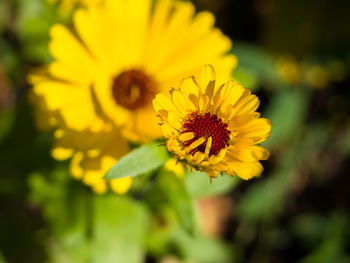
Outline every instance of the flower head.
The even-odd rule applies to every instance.
[[[156,93],[166,90],[188,72],[195,74],[206,63],[211,63],[220,69],[223,78],[228,78],[236,64],[236,57],[227,53],[231,47],[231,41],[213,26],[214,18],[210,12],[202,12],[196,15],[192,3],[169,0],[135,0],[131,1],[115,0],[106,0],[97,5],[87,5],[87,8],[77,10],[73,16],[74,32],[62,25],[54,25],[51,29],[50,52],[54,59],[48,68],[50,78],[45,81],[35,82],[34,92],[45,98],[49,110],[58,110],[69,128],[82,131],[91,127],[97,121],[114,125],[120,127],[127,139],[138,142],[146,142],[162,136],[151,103]]]
[[[194,74],[206,63],[212,63],[221,70],[221,78],[229,77],[236,64],[236,57],[227,53],[231,47],[231,41],[213,26],[214,18],[208,11],[195,14],[193,5],[187,2],[168,0],[134,0],[130,1],[118,0],[105,0],[97,5],[88,5],[83,9],[78,9],[73,16],[74,32],[62,25],[56,25],[51,28],[51,38],[49,49],[54,61],[49,66],[46,76],[31,76],[31,81],[34,85],[33,94],[38,97],[39,112],[43,113],[39,121],[43,122],[43,126],[50,124],[61,131],[64,137],[58,138],[54,148],[68,149],[73,164],[80,169],[73,169],[73,174],[81,170],[83,174],[79,178],[93,186],[97,183],[84,177],[98,177],[102,190],[105,183],[101,178],[113,164],[112,160],[116,161],[128,151],[126,146],[128,140],[136,142],[147,142],[162,136],[155,111],[152,106],[152,100],[156,93],[166,90],[175,83],[187,72]],[[44,120],[44,116],[50,118],[49,122]]]
[[[203,68],[199,78],[191,77],[182,80],[179,87],[168,92],[164,92],[157,95],[153,102],[154,107],[161,119],[161,126],[164,136],[168,139],[166,144],[168,149],[181,161],[194,169],[206,172],[212,178],[217,177],[218,172],[233,176],[235,174],[244,179],[249,179],[262,173],[263,168],[259,161],[267,159],[269,155],[268,150],[256,145],[264,140],[269,136],[271,129],[271,123],[268,119],[260,118],[260,114],[256,111],[259,105],[258,98],[235,81],[229,81],[221,85],[216,85],[216,75],[212,66],[208,65]]]

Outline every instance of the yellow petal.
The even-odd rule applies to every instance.
[[[207,66],[204,66],[201,72],[200,81],[200,85],[204,93],[211,99],[213,95],[215,86],[215,80],[216,76],[214,68],[210,65],[205,65]]]
[[[182,114],[182,115],[186,115],[188,111],[195,110],[195,108],[192,102],[187,98],[186,98],[182,92],[178,90],[174,90],[172,94],[172,99],[174,104]]]
[[[84,156],[82,152],[76,152],[73,157],[70,163],[70,167],[69,169],[71,174],[77,179],[78,179],[82,178],[83,174],[83,170],[80,165],[81,161],[83,160]]]
[[[213,170],[206,170],[207,175],[211,178],[217,178],[218,174],[217,171]]]
[[[127,177],[123,178],[110,180],[110,184],[111,188],[115,193],[120,194],[124,194],[131,188],[132,182],[132,178],[130,177]]]
[[[179,139],[183,142],[185,142],[194,138],[195,134],[192,132],[186,132],[188,133],[184,133],[179,136]]]
[[[153,107],[144,107],[139,110],[135,111],[133,115],[134,120],[133,121],[133,125],[131,126],[131,130],[135,132],[135,133],[139,139],[138,141],[143,142],[148,142],[155,139],[162,137],[161,127],[158,125],[159,121],[159,119],[156,115],[156,113]]]
[[[51,150],[51,155],[57,160],[61,160],[59,161],[65,160],[69,158],[73,155],[74,152],[73,149],[64,148],[60,147],[56,147]]]
[[[236,162],[229,162],[230,168],[231,169],[241,178],[245,180],[248,180],[256,176],[258,176],[262,173],[263,169],[262,165],[258,162],[250,163],[246,163],[240,162],[234,161]]]
[[[193,95],[196,97],[198,97],[200,93],[200,88],[196,82],[194,80],[194,76],[183,79],[180,83],[180,89],[183,94],[188,97],[192,94]]]
[[[203,137],[200,138],[195,141],[190,145],[187,147],[185,148],[189,151],[197,147],[203,143],[203,141],[204,143],[206,139]]]
[[[52,55],[61,63],[74,70],[79,78],[74,78],[80,80],[84,83],[91,82],[91,77],[93,76],[94,68],[94,64],[90,56],[83,46],[79,42],[72,34],[67,28],[62,25],[55,25],[50,29],[51,40],[49,44],[49,49]],[[59,78],[67,79],[67,77],[64,73],[63,75],[58,74],[54,75]],[[69,80],[75,80],[70,78]],[[54,74],[57,72],[53,72]]]
[[[246,125],[240,128],[238,131],[237,137],[240,138],[257,138],[259,139],[255,142],[257,143],[263,141],[270,135],[271,131],[272,124],[270,120],[264,118],[260,118],[253,121],[252,121]]]
[[[170,138],[173,134],[175,131],[169,124],[165,123],[164,122],[161,126],[162,133],[166,138]]]
[[[181,124],[180,120],[177,115],[172,112],[171,111],[168,115],[168,122],[171,127],[177,130],[180,130],[181,128]]]
[[[199,151],[195,153],[193,157],[193,159],[194,159],[197,164],[198,162],[198,164],[202,162],[205,157],[205,155],[201,152]]]
[[[185,174],[184,166],[180,163],[179,164],[175,158],[170,158],[165,164],[165,169],[170,171],[174,172],[174,173],[177,177],[182,178]]]
[[[244,114],[247,113],[253,113],[259,106],[260,102],[256,95],[251,95],[247,97],[245,101],[241,103],[243,105],[240,105],[238,110],[237,110],[235,114],[238,115]]]
[[[257,159],[258,160],[267,160],[269,158],[270,154],[268,150],[264,148],[257,146],[253,146],[255,147],[252,147],[253,152],[255,156]]]
[[[101,180],[96,183],[92,185],[92,188],[94,192],[98,194],[102,194],[106,193],[108,188],[107,189],[107,184],[105,180]]]
[[[210,151],[212,143],[212,137],[210,136],[207,141],[206,147],[205,150],[205,156],[209,156]]]

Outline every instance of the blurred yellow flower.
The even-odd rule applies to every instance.
[[[105,171],[128,150],[123,145],[129,140],[140,143],[149,141],[162,136],[151,101],[156,93],[166,90],[179,80],[185,74],[196,74],[204,63],[211,63],[219,69],[219,79],[228,79],[237,63],[236,57],[227,53],[231,47],[231,41],[213,26],[214,18],[210,12],[201,12],[196,15],[193,5],[189,2],[166,0],[135,0],[131,1],[107,0],[98,5],[88,5],[83,9],[78,9],[73,16],[74,32],[62,25],[56,25],[51,28],[51,38],[49,49],[54,61],[48,67],[48,74],[44,77],[34,75],[29,78],[34,87],[33,92],[37,98],[39,110],[45,118],[50,118],[49,122],[40,120],[46,124],[50,124],[60,129],[60,137],[53,151],[54,157],[59,158],[56,148],[71,150],[61,152],[67,158],[72,157],[72,172],[74,176],[95,187],[98,192],[104,192],[106,183],[102,178]],[[101,179],[96,182],[84,177],[97,177]],[[115,150],[107,152],[105,145]],[[63,137],[65,144],[61,143]]]
[[[294,84],[299,82],[301,78],[301,69],[299,64],[295,58],[289,55],[281,55],[278,59],[276,65],[277,63],[277,71],[282,80],[288,83]]]
[[[127,192],[131,186],[132,182],[130,177],[108,181],[104,180],[103,177],[108,170],[124,155],[129,151],[129,146],[126,140],[123,139],[118,131],[106,128],[97,135],[93,132],[87,130],[83,131],[76,131],[68,129],[59,129],[55,131],[54,136],[56,140],[51,153],[54,158],[58,160],[64,160],[73,156],[70,163],[70,173],[77,179],[81,180],[86,184],[92,187],[93,190],[98,193],[105,193],[108,189],[109,185],[113,191],[119,194],[123,194]]]
[[[203,68],[200,78],[190,77],[182,80],[179,87],[168,92],[163,92],[157,95],[153,101],[154,107],[161,119],[161,127],[164,135],[167,139],[167,148],[181,161],[194,169],[206,172],[210,178],[215,178],[219,172],[224,172],[231,176],[237,175],[246,180],[262,174],[263,168],[259,161],[269,158],[269,151],[256,145],[266,139],[271,131],[271,121],[261,117],[256,110],[260,104],[258,98],[235,81],[229,81],[221,85],[216,85],[216,75],[212,66],[208,65]]]
[[[308,67],[305,74],[305,79],[308,84],[315,88],[323,88],[328,84],[329,80],[329,74],[325,67],[323,67],[319,65],[314,65]]]

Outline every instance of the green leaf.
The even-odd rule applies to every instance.
[[[225,243],[221,240],[216,239],[200,235],[194,237],[187,235],[182,229],[178,229],[174,234],[175,245],[183,256],[185,258],[194,262],[209,263],[216,262],[225,263],[232,262],[236,262],[235,257],[235,249],[230,245]]]
[[[125,197],[121,197],[113,195],[107,196],[95,196],[95,211],[93,235],[91,247],[93,253],[92,262],[98,262],[109,263],[118,262],[139,263],[144,262],[145,252],[144,246],[147,230],[149,227],[149,215],[146,209],[141,203],[133,201]]]
[[[274,83],[274,82],[278,81],[278,77],[276,71],[276,67],[274,62],[271,56],[265,51],[258,46],[246,43],[240,42],[242,43],[236,42],[233,49],[233,53],[237,56],[239,63],[239,68],[243,68],[249,70],[250,74],[254,75],[255,78],[262,80],[267,80]]]
[[[267,145],[271,147],[284,141],[292,137],[295,137],[296,132],[300,129],[305,118],[307,109],[309,96],[304,90],[294,89],[282,89],[275,94],[269,107],[265,113],[264,116],[270,119],[273,125],[271,134],[269,138],[263,145]]]
[[[4,257],[1,251],[0,252],[0,263],[6,263],[7,262]]]
[[[248,68],[246,68],[242,66],[239,66],[233,73],[233,78],[246,88],[251,89],[249,90],[255,91],[258,89],[259,85],[259,81],[258,76],[257,76],[255,71]]]
[[[144,261],[145,253],[144,245],[147,231],[150,227],[150,217],[147,209],[141,202],[137,202],[125,197],[121,197],[114,194],[102,195],[96,195],[80,183],[75,181],[61,170],[50,174],[47,179],[38,173],[31,175],[29,183],[31,189],[30,200],[40,206],[44,217],[49,225],[51,235],[47,242],[49,257],[49,262],[55,263],[72,262],[108,263],[117,262],[140,263]]]
[[[211,184],[209,177],[205,173],[201,172],[188,172],[185,177],[185,183],[188,191],[190,195],[194,198],[198,198],[217,195],[226,193],[237,186],[239,179],[236,177],[231,177],[227,175],[219,176],[215,179],[213,179]]]
[[[161,166],[169,159],[169,155],[165,147],[159,146],[159,142],[152,142],[152,143],[142,146],[134,150],[124,157],[119,160],[106,174],[105,179],[111,179],[129,177],[135,177],[147,172],[155,169]]]
[[[163,194],[174,210],[179,221],[182,226],[191,236],[194,232],[195,224],[195,220],[193,203],[191,197],[187,191],[186,187],[184,183],[184,180],[177,177],[173,173],[167,172],[162,172],[158,177],[158,182]]]
[[[341,213],[334,213],[328,222],[328,226],[325,230],[326,234],[325,234],[323,242],[319,243],[317,247],[311,251],[311,253],[298,262],[302,263],[318,263],[341,262],[349,262],[349,256],[345,253],[346,245],[346,234],[344,234],[344,228],[345,230],[348,223],[348,218],[345,214]]]
[[[268,178],[255,178],[256,182],[249,189],[241,199],[237,209],[237,215],[242,221],[249,222],[255,222],[259,220],[270,220],[273,218],[283,210],[291,183],[294,178],[292,172],[295,166],[297,149],[293,149],[281,156],[279,167],[276,168]]]
[[[0,141],[1,143],[3,139],[4,140],[11,130],[12,126],[13,126],[15,117],[14,112],[12,109],[3,109],[0,113]]]

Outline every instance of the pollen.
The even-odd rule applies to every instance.
[[[121,73],[113,80],[112,91],[113,98],[115,99],[116,103],[130,110],[135,110],[143,107],[147,105],[151,102],[155,95],[156,91],[156,84],[154,80],[150,76],[146,74],[141,70],[131,69],[132,70],[125,71]]]
[[[189,114],[183,124],[183,128],[181,131],[182,134],[189,133],[193,133],[194,137],[191,139],[184,142],[184,147],[189,147],[193,143],[197,141],[201,138],[205,139],[202,143],[193,149],[189,152],[193,155],[199,151],[204,153],[210,149],[209,156],[213,155],[217,155],[221,150],[229,145],[230,136],[231,132],[228,128],[228,124],[224,123],[216,114],[212,114],[208,113],[201,114],[197,112],[194,112]],[[208,149],[207,144],[211,145]]]

